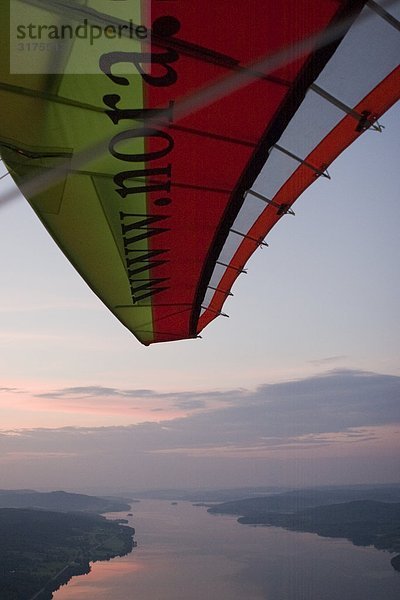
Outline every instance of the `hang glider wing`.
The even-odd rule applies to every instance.
[[[279,219],[292,212],[292,204],[317,177],[328,177],[327,166],[367,129],[378,128],[377,119],[400,97],[400,3],[323,0],[291,0],[255,2],[150,1],[141,15],[144,3],[134,0],[128,2],[43,0],[14,0],[8,29],[8,7],[2,7],[0,95],[0,153],[18,185],[55,241],[95,293],[117,317],[143,344],[193,338],[220,313],[233,285],[247,261]],[[69,18],[76,28],[60,29]],[[121,5],[131,13],[113,14]]]

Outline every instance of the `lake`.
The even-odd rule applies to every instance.
[[[110,513],[109,518],[126,518],[135,529],[138,546],[130,555],[105,562],[94,563],[90,574],[76,577],[54,594],[54,600],[192,600],[398,600],[400,596],[400,573],[394,571],[390,564],[391,554],[370,548],[356,547],[346,540],[319,537],[315,534],[295,532],[273,527],[238,525],[236,517],[209,515],[204,507],[195,507],[186,502],[179,502],[176,506],[167,501],[145,500],[132,506],[133,517],[126,517],[124,513]]]

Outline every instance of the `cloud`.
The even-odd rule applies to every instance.
[[[178,409],[179,408],[186,410],[193,410],[205,408],[207,405],[205,401],[199,399],[195,400],[189,399],[184,399],[176,402],[175,405]]]
[[[205,392],[190,394],[189,392],[160,394],[149,390],[122,390],[97,386],[68,388],[50,394],[40,394],[40,397],[70,399],[77,401],[90,397],[103,398],[108,403],[112,397],[129,399],[133,398],[170,399],[178,408],[191,409],[195,412],[184,417],[167,420],[168,410],[159,422],[150,422],[122,427],[84,428],[65,428],[58,430],[31,430],[18,437],[13,433],[13,439],[21,440],[25,443],[30,440],[46,439],[48,443],[66,441],[66,447],[73,441],[85,445],[88,438],[103,440],[104,445],[109,437],[120,445],[126,444],[140,452],[149,452],[185,448],[226,447],[243,448],[251,446],[273,448],[280,444],[343,444],[347,439],[365,441],[369,438],[363,429],[400,423],[400,377],[355,371],[333,371],[326,374],[301,380],[261,386],[254,391],[238,390],[223,392]],[[153,407],[151,412],[161,412],[160,407]]]
[[[334,355],[336,356],[332,356],[313,360],[309,360],[308,363],[313,365],[316,366],[322,366],[326,367],[335,363],[340,362],[348,358],[346,355]]]
[[[81,427],[0,431],[0,456],[10,457],[1,464],[3,472],[9,463],[8,480],[25,487],[39,484],[65,486],[65,482],[114,482],[126,489],[150,486],[219,485],[242,483],[264,483],[267,472],[276,483],[302,477],[297,465],[308,464],[310,481],[331,482],[332,469],[336,469],[336,477],[340,482],[344,471],[349,482],[366,479],[393,481],[398,470],[398,453],[400,449],[400,377],[355,371],[332,371],[326,374],[301,380],[261,386],[254,391],[239,389],[222,392],[184,392],[163,394],[146,390],[130,390],[95,386],[70,388],[56,391],[61,402],[86,402],[92,395],[98,402],[128,401],[142,393],[143,400],[184,405],[187,401],[193,410],[182,417],[166,419],[171,412],[167,405],[164,413],[153,406],[148,414],[159,415],[159,420],[123,426]]]
[[[20,463],[22,459],[22,461],[30,462],[34,460],[42,462],[45,458],[47,460],[51,459],[58,460],[77,457],[77,454],[72,452],[36,452],[18,451],[16,452],[8,452],[1,456],[0,457],[0,463],[2,464],[12,462]]]
[[[147,407],[152,412],[168,412],[168,409],[176,409],[181,412],[197,411],[214,407],[219,404],[233,403],[236,398],[243,399],[249,392],[242,390],[188,392],[190,391],[176,392],[159,392],[147,389],[125,389],[92,385],[88,386],[69,387],[32,395],[39,399],[52,402],[51,406],[53,410],[65,411],[68,407],[80,411],[84,410],[103,411],[107,408],[112,412],[126,408],[139,410]],[[145,400],[147,405],[142,405]],[[59,400],[57,404],[52,403]],[[43,406],[47,406],[46,402]]]
[[[353,370],[334,370],[324,374],[304,379],[274,384],[264,384],[254,390],[238,389],[219,391],[201,391],[159,392],[148,389],[127,389],[94,385],[64,388],[34,395],[43,400],[50,400],[52,410],[65,410],[68,406],[72,410],[88,410],[147,409],[153,412],[164,412],[163,418],[168,418],[169,411],[175,409],[185,413],[194,412],[193,421],[182,421],[187,428],[191,423],[199,430],[207,429],[208,435],[224,433],[239,436],[246,431],[251,431],[253,435],[300,435],[313,432],[338,431],[351,427],[386,424],[400,418],[400,377]]]
[[[105,397],[110,398],[114,397],[131,398],[141,398],[150,396],[154,397],[155,393],[150,390],[144,390],[140,389],[134,390],[124,390],[100,386],[82,386],[78,387],[71,387],[44,393],[35,394],[36,397],[43,398],[49,398],[53,399],[60,398],[66,399],[85,398],[100,398]]]

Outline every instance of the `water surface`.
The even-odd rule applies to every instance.
[[[235,517],[209,515],[204,507],[195,507],[188,503],[180,502],[176,506],[164,501],[145,500],[133,505],[133,517],[126,517],[135,529],[138,546],[130,555],[107,562],[94,563],[90,574],[76,577],[54,594],[54,600],[230,600],[398,600],[400,596],[400,573],[395,572],[390,564],[390,554],[370,548],[356,547],[347,541],[320,537],[314,534],[287,531],[279,528],[246,526],[238,524]],[[121,518],[121,513],[111,513],[110,517]]]

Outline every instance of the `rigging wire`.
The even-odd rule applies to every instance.
[[[174,105],[174,114],[177,121],[185,117],[250,84],[259,78],[260,72],[267,75],[284,66],[293,60],[293,53],[299,58],[328,45],[343,36],[355,20],[352,16],[331,26],[322,32],[313,34],[270,55],[266,55],[245,66],[241,70],[231,73],[179,100]],[[66,177],[70,169],[70,161],[62,161],[59,165],[40,174],[21,182],[20,186],[25,196],[34,196],[57,184]],[[108,141],[104,139],[94,145],[90,145],[74,155],[74,168],[80,168],[90,162],[103,156]],[[16,188],[5,193],[0,199],[0,207],[19,196],[20,191]],[[168,118],[170,109],[164,109],[164,115],[162,110],[158,110],[157,116],[148,119],[148,126],[158,123],[163,117]],[[357,23],[371,18],[373,11],[371,10],[361,14],[357,18]],[[389,0],[381,4],[381,8],[387,8],[397,0]]]

